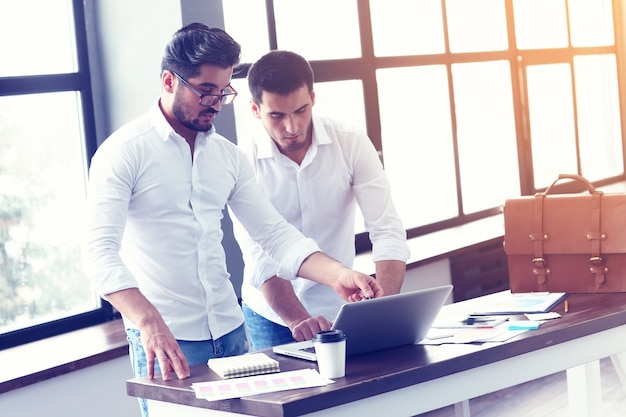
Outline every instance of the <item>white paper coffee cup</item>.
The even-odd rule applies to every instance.
[[[323,376],[327,378],[340,378],[345,376],[346,342],[346,335],[340,330],[330,330],[317,333],[313,339],[319,372]]]

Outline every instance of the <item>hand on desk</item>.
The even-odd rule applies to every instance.
[[[174,337],[165,325],[165,329],[156,329],[153,331],[146,331],[141,328],[141,338],[147,361],[148,375],[151,380],[154,376],[154,371],[155,359],[157,359],[162,373],[163,381],[172,380],[171,372],[173,371],[179,379],[184,379],[190,376],[190,372],[187,360]]]
[[[190,372],[187,360],[170,330],[157,310],[141,293],[136,287],[107,294],[106,299],[127,318],[138,326],[147,361],[148,375],[150,379],[154,378],[154,371],[155,359],[158,359],[164,381],[172,379],[169,372],[174,371],[179,379],[184,379],[190,376]]]

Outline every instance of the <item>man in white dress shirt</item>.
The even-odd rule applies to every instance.
[[[221,106],[231,103],[236,94],[230,84],[233,68],[239,61],[240,47],[225,31],[200,24],[191,24],[176,32],[166,47],[161,66],[161,97],[147,113],[117,130],[100,146],[91,162],[88,194],[89,214],[84,252],[86,269],[100,294],[122,314],[126,327],[135,375],[152,377],[160,371],[164,380],[189,377],[189,365],[206,363],[209,358],[242,354],[248,350],[243,316],[226,267],[221,221],[227,204],[253,238],[275,260],[278,274],[287,279],[303,276],[332,287],[344,300],[357,301],[365,297],[382,295],[382,289],[372,277],[349,269],[322,253],[314,241],[304,236],[280,216],[254,180],[254,172],[242,152],[230,141],[216,133],[213,121]],[[146,401],[140,400],[143,415],[147,416]]]
[[[324,252],[348,267],[352,267],[355,256],[354,238],[355,210],[359,204],[372,245],[377,280],[383,288],[385,295],[398,293],[401,288],[409,255],[405,230],[391,199],[390,186],[376,151],[367,135],[360,130],[332,119],[314,116],[312,112],[315,101],[312,70],[308,62],[300,55],[287,51],[271,51],[253,64],[248,73],[252,113],[262,124],[259,134],[247,141],[239,137],[240,145],[253,165],[256,179],[279,212],[306,236],[313,238]],[[255,350],[290,342],[311,339],[316,332],[329,329],[343,301],[329,288],[304,279],[288,281],[280,278],[274,263],[235,221],[235,234],[241,246],[245,264],[242,290],[243,308],[250,341]]]

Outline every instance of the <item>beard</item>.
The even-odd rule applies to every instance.
[[[208,132],[213,126],[211,122],[207,122],[204,118],[208,115],[217,115],[218,111],[210,107],[207,107],[200,112],[194,117],[189,117],[191,110],[183,103],[176,97],[174,101],[172,110],[173,114],[182,125],[191,130],[199,132]]]
[[[300,150],[304,148],[308,145],[306,142],[292,142],[288,141],[282,142],[274,140],[280,150],[284,152],[295,152]]]

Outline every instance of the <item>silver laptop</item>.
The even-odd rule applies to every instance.
[[[343,305],[337,315],[332,328],[342,330],[346,335],[346,352],[347,356],[355,355],[419,342],[425,337],[452,289],[452,284],[438,287],[402,293]],[[307,360],[316,361],[315,353],[312,341],[302,341],[272,347],[275,353],[286,355]]]

